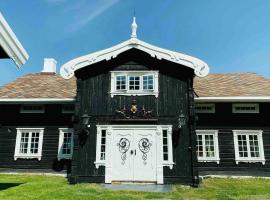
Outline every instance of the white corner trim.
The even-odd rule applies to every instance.
[[[63,78],[68,79],[73,76],[75,71],[85,67],[99,62],[103,60],[107,61],[117,57],[120,54],[124,52],[133,48],[143,51],[147,53],[151,56],[160,60],[163,59],[188,67],[194,70],[194,73],[199,77],[205,77],[209,72],[209,68],[207,64],[201,60],[197,58],[180,53],[171,51],[166,49],[160,48],[142,41],[136,38],[132,38],[128,40],[112,47],[83,56],[74,59],[69,61],[63,65],[60,70],[60,73]]]
[[[270,102],[270,96],[226,96],[222,97],[196,97],[194,98],[195,102]]]
[[[18,67],[22,66],[26,62],[29,57],[29,56],[24,48],[17,38],[15,34],[10,27],[7,22],[4,18],[2,14],[0,12],[0,45],[7,54],[15,63]]]

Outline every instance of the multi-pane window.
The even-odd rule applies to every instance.
[[[33,128],[35,129],[27,128],[29,129],[24,128],[21,128],[17,129],[16,143],[15,148],[14,159],[16,160],[19,158],[38,158],[40,161],[41,157],[42,145],[43,137],[43,133],[44,129],[42,128]]]
[[[69,128],[60,128],[59,131],[59,140],[58,155],[58,159],[70,159],[72,158],[73,146],[73,129]]]
[[[153,75],[144,75],[143,78],[143,89],[146,90],[152,90],[153,88],[153,79],[154,79]]]
[[[106,148],[106,130],[102,130],[101,133],[101,138],[100,153],[100,160],[105,160]]]
[[[220,158],[219,160],[218,140],[218,132],[215,130],[198,130],[196,131],[197,137],[197,153],[198,161],[200,161],[211,162],[211,161],[219,163]]]
[[[243,162],[261,162],[264,164],[265,162],[263,146],[262,135],[262,131],[242,130],[235,130],[234,133],[234,139],[235,151],[236,163]]]
[[[63,105],[62,106],[62,113],[74,113],[75,109],[75,105],[73,104],[65,104]]]
[[[129,90],[140,90],[140,76],[129,76]]]
[[[123,76],[119,75],[121,76],[116,76],[116,90],[126,90],[126,76]]]
[[[236,103],[232,104],[232,109],[233,113],[259,113],[259,104],[255,103],[246,103],[238,104],[240,103]]]
[[[163,159],[164,161],[168,161],[168,135],[167,130],[163,130]]]
[[[215,113],[215,104],[211,103],[213,104],[205,103],[198,103],[196,104],[195,105],[195,112],[198,113]]]
[[[32,105],[21,105],[20,113],[43,113],[45,112],[44,105],[38,105],[34,104]]]
[[[111,74],[111,89],[110,93],[112,98],[115,95],[125,95],[129,96],[134,95],[154,95],[158,98],[158,71],[112,71]]]

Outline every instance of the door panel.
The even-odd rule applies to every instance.
[[[132,145],[133,137],[133,130],[116,130],[113,134],[113,146],[112,161],[113,159],[112,165],[113,171],[112,169],[113,179],[115,181],[128,181],[133,180],[133,156],[131,155],[131,151],[133,148],[133,143]]]
[[[112,181],[138,181],[151,182],[156,181],[156,145],[155,137],[156,133],[155,130],[149,130],[124,129],[120,130],[113,130],[113,141],[112,164]]]
[[[136,155],[134,157],[134,181],[156,181],[156,148],[155,143],[156,145],[155,138],[155,132],[152,130],[135,130],[134,132],[133,141],[134,145],[133,145],[136,151]]]

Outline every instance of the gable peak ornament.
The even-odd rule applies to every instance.
[[[138,27],[136,23],[136,18],[134,15],[133,20],[133,22],[131,26],[132,32],[131,34],[131,38],[137,38],[137,27]]]

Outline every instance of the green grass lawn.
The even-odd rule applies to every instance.
[[[64,200],[69,199],[75,200],[88,199],[118,199],[116,200],[126,199],[130,200],[135,199],[225,199],[242,199],[259,200],[270,199],[270,180],[262,179],[223,179],[213,178],[205,179],[198,189],[174,184],[172,193],[152,193],[128,191],[110,191],[103,188],[97,184],[83,184],[69,185],[66,178],[62,177],[50,176],[28,175],[14,175],[0,174],[0,200],[19,200],[23,199],[28,200],[35,199],[43,199],[47,200],[62,199]]]

